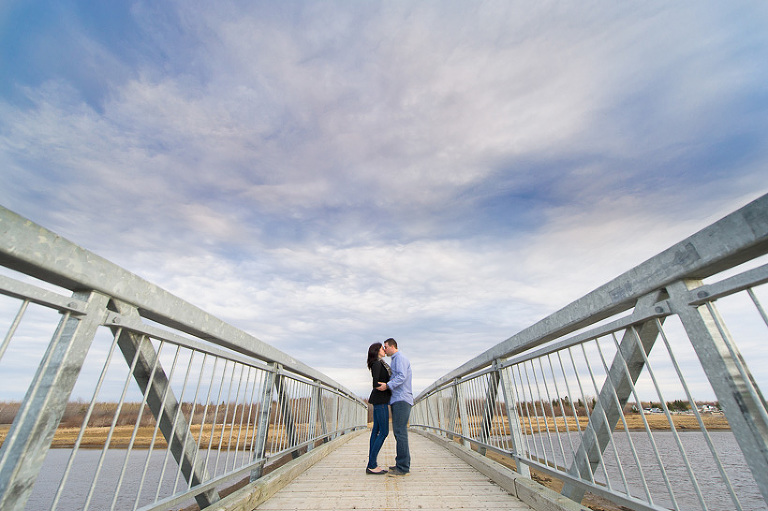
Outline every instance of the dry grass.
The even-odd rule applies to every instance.
[[[642,416],[638,414],[627,414],[625,418],[629,430],[645,430],[643,418],[647,421],[650,430],[671,430],[670,425],[665,414],[651,414]],[[532,431],[537,433],[549,430],[554,431],[556,426],[559,431],[566,431],[564,418],[560,417],[556,419],[549,417],[534,418],[529,422],[526,417],[523,421],[524,434],[531,434]],[[710,430],[724,430],[731,429],[724,415],[703,414],[701,416],[706,428]],[[699,423],[694,415],[682,415],[672,415],[676,430],[699,430]],[[568,429],[577,431],[576,418],[568,417]],[[583,429],[588,423],[588,417],[579,417],[579,426]],[[624,431],[624,423],[620,420],[616,429],[620,431]]]
[[[241,431],[239,424],[234,426],[225,426],[217,425],[212,435],[212,425],[207,425],[203,427],[201,445],[207,448],[210,442],[213,448],[232,449],[250,449],[253,436],[253,428],[249,429],[246,436],[246,428],[244,424]],[[109,427],[88,427],[81,442],[81,448],[101,448],[105,445],[109,432]],[[56,432],[51,447],[56,448],[73,448],[81,428],[60,427]],[[110,441],[110,448],[128,448],[134,430],[134,426],[116,426]],[[155,432],[155,428],[151,426],[142,426],[137,429],[135,440],[133,444],[134,448],[149,448],[152,443]],[[154,448],[164,449],[167,445],[162,433],[158,431],[154,441]],[[0,447],[4,441],[10,428],[10,425],[0,425]],[[193,425],[190,429],[197,444],[201,430],[200,425]],[[278,440],[282,432],[270,429],[268,442]]]
[[[253,429],[249,429],[246,436],[246,426],[224,426],[217,425],[212,438],[212,425],[206,425],[203,429],[202,445],[207,446],[210,441],[215,448],[221,443],[222,448],[235,448],[240,437],[239,449],[250,448]],[[556,419],[540,417],[537,422],[529,423],[527,418],[524,422],[524,434],[538,433],[547,429],[565,431],[565,424],[562,416]],[[88,427],[81,443],[82,448],[102,448],[109,433],[109,427]],[[81,428],[61,427],[56,432],[51,447],[60,448],[73,447]],[[127,448],[134,430],[134,425],[123,425],[115,428],[110,444],[111,448]],[[147,448],[151,445],[155,428],[151,426],[142,426],[138,428],[134,444],[135,448]],[[704,414],[702,418],[708,430],[726,430],[730,427],[723,415],[710,415]],[[674,415],[673,419],[677,430],[699,430],[698,424],[694,415]],[[664,414],[652,414],[644,416],[652,430],[669,430],[670,426]],[[626,415],[627,424],[630,430],[644,430],[643,419],[639,414]],[[154,444],[156,448],[163,448],[167,445],[162,434],[158,431]],[[0,425],[0,446],[4,441],[11,425]],[[192,425],[192,432],[196,443],[200,434],[200,425]],[[574,418],[568,418],[568,429],[574,432],[577,428]],[[502,427],[506,431],[506,421],[493,424],[498,432]],[[587,417],[580,417],[579,421],[582,429],[588,424]],[[271,429],[270,437],[280,435]],[[617,430],[623,430],[623,423],[619,422]]]

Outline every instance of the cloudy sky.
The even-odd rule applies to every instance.
[[[768,5],[762,2],[287,1],[148,2],[10,1],[0,7],[0,203],[201,307],[325,373],[363,396],[368,394],[365,353],[369,343],[395,337],[414,365],[416,392],[460,364],[735,209],[768,191]]]

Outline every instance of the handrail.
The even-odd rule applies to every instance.
[[[245,475],[255,481],[283,457],[299,457],[319,444],[367,426],[367,403],[328,376],[155,285],[0,206],[0,266],[17,273],[0,276],[0,293],[18,312],[8,314],[9,330],[0,335],[0,408],[12,409],[13,422],[6,432],[0,422],[0,509],[22,510],[32,498],[36,507],[62,510],[125,507],[146,511],[196,502],[201,509],[219,501],[221,491]],[[69,450],[67,461],[48,461],[61,454],[50,449],[66,431],[57,427],[64,419],[79,432],[64,443]],[[25,399],[11,404],[1,390],[17,386],[19,381],[28,381]],[[58,486],[34,485],[43,467],[59,474]],[[93,394],[88,404],[72,402],[75,387]],[[95,465],[85,446],[102,448]],[[33,353],[42,335],[51,336],[46,348]],[[8,303],[0,301],[0,320],[5,324]],[[26,362],[36,356],[38,361],[24,374]],[[26,280],[19,273],[38,280]]]
[[[768,412],[758,381],[748,367],[749,353],[761,353],[765,348],[751,344],[751,338],[765,338],[768,318],[758,297],[760,286],[768,282],[768,265],[740,272],[737,266],[768,254],[768,195],[764,195],[479,355],[436,380],[417,396],[411,426],[454,438],[480,449],[512,457],[520,474],[529,475],[532,469],[563,482],[563,494],[580,503],[588,492],[632,509],[694,508],[749,509],[749,498],[763,506],[768,502]],[[732,471],[725,468],[710,433],[719,421],[710,412],[721,408],[745,459],[744,472],[754,477],[745,484],[755,490],[745,498],[728,479]],[[707,503],[717,491],[703,491],[698,479],[704,476],[690,465],[690,435],[677,435],[680,428],[701,432],[706,453],[700,455],[708,458],[727,502]],[[706,386],[697,375],[704,374],[720,408],[704,403],[695,394]],[[726,324],[742,333],[748,324],[751,329],[739,346]],[[672,435],[665,447],[658,447],[661,426]],[[682,419],[668,403],[666,396],[688,412]],[[670,470],[686,472],[684,484],[668,474]],[[641,411],[652,402],[659,416]],[[691,488],[691,497],[680,497],[682,485]],[[740,316],[729,322],[723,310]],[[748,313],[755,323],[745,321],[743,315]],[[646,433],[628,433],[637,427]]]
[[[492,364],[493,360],[510,356],[632,308],[641,297],[672,282],[683,279],[703,279],[766,253],[768,249],[768,220],[765,215],[768,210],[768,195],[764,195],[735,212],[655,256],[504,341],[496,345],[440,378],[420,393],[421,397],[446,382]]]
[[[0,207],[0,265],[9,268],[72,291],[86,289],[99,292],[137,307],[141,316],[147,319],[266,362],[281,364],[309,378],[324,381],[336,388],[343,388],[339,383],[281,351],[211,315],[186,301],[91,252],[1,206]],[[345,390],[351,397],[353,392]]]

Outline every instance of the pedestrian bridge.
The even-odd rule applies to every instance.
[[[438,379],[418,396],[411,415],[412,473],[406,476],[366,476],[368,404],[331,378],[106,260],[5,209],[0,212],[0,510],[65,510],[427,509],[646,510],[677,509],[768,509],[768,413],[761,388],[768,377],[768,316],[763,305],[768,299],[768,196],[763,196],[516,334]],[[383,464],[394,459],[391,434],[380,456]]]
[[[361,469],[367,462],[369,435],[363,431],[343,437],[343,445],[320,452],[306,460],[296,459],[295,478],[285,477],[282,471],[276,472],[274,477],[266,476],[250,490],[224,498],[213,509],[256,509],[261,511],[294,510],[368,510],[372,511],[395,510],[479,509],[504,511],[527,510],[533,509],[523,501],[534,498],[541,503],[543,495],[531,492],[528,487],[519,485],[521,498],[517,497],[514,473],[487,461],[480,455],[457,448],[457,454],[418,434],[411,434],[409,441],[413,460],[418,466],[407,477],[371,476]],[[391,435],[387,439],[381,452],[381,460],[395,460],[395,442]],[[555,506],[560,498],[555,492],[548,492],[547,496]],[[498,483],[488,477],[497,477]],[[528,479],[520,478],[521,483]]]

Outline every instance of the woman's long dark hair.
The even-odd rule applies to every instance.
[[[375,361],[379,360],[379,351],[382,346],[382,343],[377,342],[372,344],[369,348],[368,352],[367,363],[368,368],[370,369]]]

